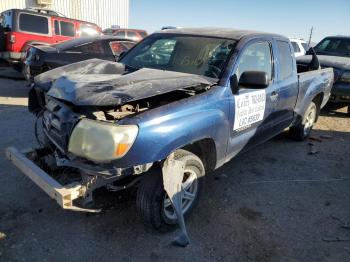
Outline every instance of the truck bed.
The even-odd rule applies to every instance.
[[[302,115],[305,110],[305,106],[308,105],[312,101],[308,101],[312,98],[321,90],[323,94],[321,108],[326,104],[330,96],[331,86],[332,88],[334,76],[332,68],[326,68],[324,69],[320,69],[297,73],[299,90],[297,102],[295,107],[295,111],[298,115]]]

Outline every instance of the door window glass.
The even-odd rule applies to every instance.
[[[259,42],[249,45],[243,52],[240,58],[236,72],[237,78],[239,79],[243,72],[248,71],[262,71],[267,73],[269,78],[272,79],[272,67],[271,50],[269,42]]]
[[[133,38],[137,37],[137,34],[136,33],[131,31],[127,31],[127,37],[129,38]]]
[[[75,35],[74,24],[69,22],[61,21],[60,20],[61,34],[63,36],[74,37]]]
[[[60,35],[60,32],[59,23],[56,19],[54,22],[55,35]]]
[[[121,38],[125,38],[125,31],[117,31],[117,33],[113,34],[116,36]]]
[[[308,49],[308,45],[305,43],[301,43],[301,44],[303,47],[306,52]]]
[[[277,40],[277,44],[279,51],[280,76],[281,80],[283,80],[289,77],[293,74],[293,63],[292,54],[289,43],[288,42],[278,41]]]
[[[41,34],[48,34],[49,32],[48,22],[48,18],[43,16],[32,15],[23,13],[21,13],[19,17],[19,27],[21,31],[23,31]]]

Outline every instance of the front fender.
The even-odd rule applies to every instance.
[[[222,87],[196,96],[178,101],[156,109],[150,110],[133,119],[124,121],[120,124],[137,124],[139,127],[139,133],[132,147],[125,157],[115,164],[119,167],[124,167],[143,164],[150,163],[164,159],[173,151],[184,146],[200,140],[208,138],[213,140],[216,147],[217,161],[225,157],[229,130],[228,108],[229,104],[226,89]]]

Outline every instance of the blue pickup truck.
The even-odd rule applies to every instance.
[[[60,67],[37,76],[29,95],[29,110],[38,116],[35,131],[40,147],[24,151],[12,147],[7,149],[7,157],[24,173],[65,209],[80,211],[95,212],[97,208],[89,206],[95,189],[102,187],[115,191],[133,187],[137,188],[137,207],[145,221],[155,228],[161,230],[177,223],[177,216],[164,182],[164,171],[170,179],[181,171],[181,192],[182,214],[188,215],[198,201],[202,191],[206,174],[220,167],[237,155],[275,136],[288,128],[291,139],[304,140],[317,120],[320,109],[328,102],[333,81],[333,69],[320,69],[316,54],[308,65],[297,66],[290,40],[279,35],[249,31],[213,28],[163,30],[147,37],[122,56],[118,63],[94,59]],[[178,163],[172,166],[171,160]]]

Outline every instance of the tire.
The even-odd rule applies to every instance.
[[[313,126],[317,119],[318,118],[319,110],[317,106],[314,102],[311,102],[308,107],[304,115],[302,120],[298,125],[290,127],[289,132],[289,136],[293,139],[297,141],[302,141],[306,139],[309,136]]]
[[[163,179],[160,168],[159,170],[154,169],[147,174],[145,174],[140,183],[137,193],[137,200],[136,198],[137,209],[146,226],[153,228],[161,232],[165,232],[174,228],[177,224],[177,218],[171,211],[172,207],[163,186]],[[193,200],[183,200],[184,214],[185,218],[189,216],[194,207],[198,204],[199,199],[204,187],[204,180],[205,170],[202,161],[197,156],[190,152],[182,149],[175,151],[175,159],[185,162],[185,169],[184,182],[196,176],[196,179],[191,184],[191,185],[187,190],[192,192],[194,196]]]
[[[24,77],[27,81],[29,81],[33,78],[32,77],[30,70],[30,66],[26,64],[24,64],[22,69],[22,73]]]

